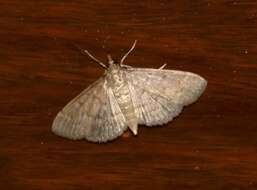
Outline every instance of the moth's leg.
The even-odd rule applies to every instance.
[[[168,64],[165,64],[163,65],[158,69],[161,70]]]

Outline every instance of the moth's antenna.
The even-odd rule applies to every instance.
[[[81,53],[85,54],[83,53],[85,53],[92,59],[99,64],[100,64],[100,66],[104,67],[102,68],[107,68],[107,66],[101,62],[101,61],[96,58],[86,50],[84,50],[76,44],[73,43],[74,46],[81,51]]]
[[[136,39],[132,46],[130,50],[123,56],[120,62],[120,64],[121,66],[126,58],[135,47],[137,42],[137,41]]]
[[[83,51],[92,59],[101,65],[102,67],[107,68],[107,66],[101,62],[101,61],[96,58],[86,50]]]

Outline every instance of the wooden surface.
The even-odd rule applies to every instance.
[[[106,1],[102,0],[88,1],[76,0],[6,1],[0,0],[0,180],[0,190],[55,190],[120,189],[166,189],[215,190],[222,189],[237,190],[242,189],[253,190],[257,189],[257,61],[257,3],[253,0],[221,0],[127,1]],[[117,61],[131,46],[135,38],[139,42],[134,52],[125,60],[127,64],[137,67],[150,67],[157,68],[167,62],[167,69],[178,69],[198,73],[208,80],[208,88],[198,102],[186,108],[180,116],[171,123],[159,128],[140,127],[138,136],[134,137],[127,133],[116,141],[106,144],[95,144],[84,141],[72,141],[53,135],[50,130],[52,122],[57,112],[69,101],[104,73],[103,69],[79,52],[72,44],[75,43],[87,50],[103,61],[109,52]]]

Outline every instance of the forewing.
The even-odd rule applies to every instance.
[[[87,140],[95,142],[104,142],[115,139],[123,133],[126,128],[124,116],[120,110],[118,105],[113,95],[112,91],[107,85],[104,77],[103,77],[86,89],[63,108],[63,110],[58,113],[53,123],[52,130],[55,134],[74,140],[86,138]]]
[[[140,124],[144,124],[150,126],[163,124],[169,122],[181,112],[183,106],[188,105],[196,101],[202,93],[207,85],[207,81],[198,75],[188,72],[171,70],[145,69],[133,68],[127,70],[127,76],[133,98],[134,105]]]

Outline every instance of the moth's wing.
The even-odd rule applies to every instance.
[[[104,77],[102,77],[86,89],[63,108],[63,110],[58,113],[53,123],[52,130],[54,133],[60,136],[75,140],[85,138],[90,141],[97,142],[105,142],[116,138],[122,134],[127,128],[124,117],[118,105],[111,89],[107,87],[106,81]]]
[[[200,76],[194,73],[172,70],[148,69],[132,68],[127,70],[127,74],[128,82],[129,83],[135,109],[139,122],[139,124],[144,124],[148,126],[159,125],[166,123],[170,121],[179,114],[182,110],[183,106],[188,105],[196,101],[202,93],[206,87],[207,81]]]

